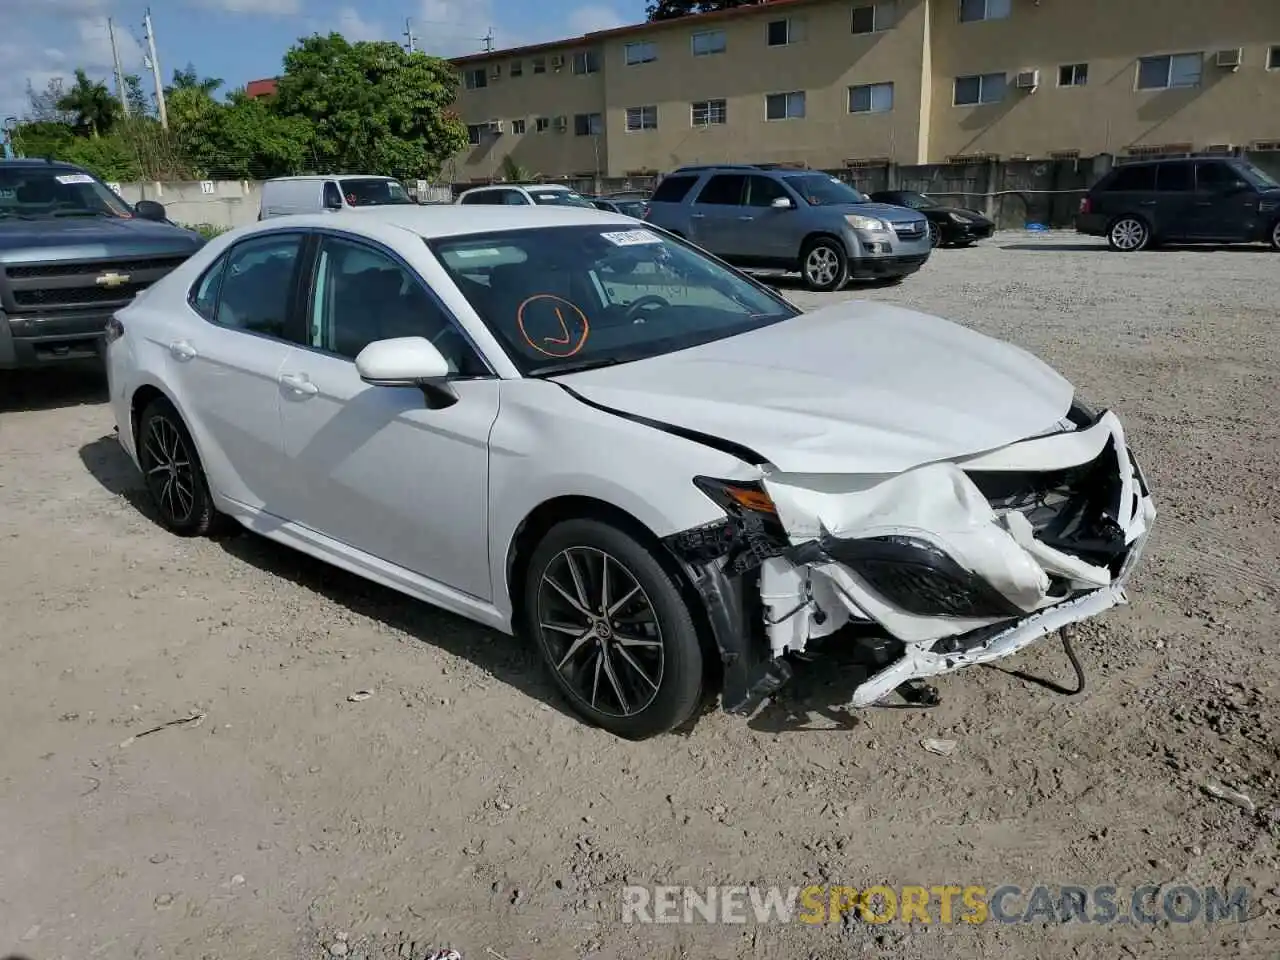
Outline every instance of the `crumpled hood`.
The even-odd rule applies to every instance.
[[[1069,411],[1073,386],[1040,360],[1021,349],[936,317],[870,301],[848,301],[755,331],[659,357],[558,377],[559,381],[594,404],[737,443],[755,451],[787,473],[898,473],[911,467],[992,450],[1050,430]]]
[[[68,217],[26,220],[0,217],[0,263],[98,259],[118,257],[177,256],[193,253],[203,245],[203,239],[195,232],[170,224],[134,218],[90,217]]]

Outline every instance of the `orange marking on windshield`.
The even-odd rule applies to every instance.
[[[584,312],[575,304],[559,296],[544,293],[532,295],[524,300],[517,309],[517,324],[524,340],[532,349],[546,356],[562,359],[574,356],[583,348],[589,338],[589,322]],[[559,326],[559,335],[534,337],[526,326],[526,311],[531,305],[541,301],[552,302],[555,316]],[[567,306],[577,317],[572,316],[567,320],[559,305]],[[545,322],[550,326],[550,317]]]

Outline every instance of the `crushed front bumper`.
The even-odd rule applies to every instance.
[[[1119,420],[1109,412],[1096,417],[1075,411],[1055,432],[952,463],[929,464],[889,477],[800,476],[766,472],[762,484],[777,511],[773,518],[741,515],[716,532],[690,531],[668,540],[703,598],[726,666],[724,697],[726,709],[746,712],[790,677],[786,656],[804,652],[809,643],[851,626],[881,636],[884,655],[850,698],[854,708],[877,703],[906,683],[1012,655],[1047,634],[1127,602],[1125,586],[1141,556],[1157,513],[1144,477],[1128,449]]]

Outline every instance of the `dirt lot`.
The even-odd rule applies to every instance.
[[[37,960],[102,958],[302,958],[334,955],[421,958],[429,946],[455,945],[468,960],[566,958],[1118,957],[1276,956],[1280,949],[1280,612],[1280,293],[1280,257],[1259,249],[1161,251],[1120,257],[1067,237],[1003,235],[975,249],[942,251],[902,287],[852,292],[940,313],[1033,350],[1123,417],[1162,511],[1131,605],[1081,629],[1079,644],[1090,687],[1074,700],[1003,670],[978,668],[942,679],[940,707],[843,713],[850,680],[829,663],[807,666],[787,696],[749,721],[711,713],[690,731],[635,746],[572,720],[523,646],[247,535],[223,542],[175,540],[148,520],[138,477],[114,442],[99,379],[78,373],[0,380],[0,949]],[[1058,885],[1252,887],[1246,921],[1224,923],[943,925],[846,923],[646,926],[620,922],[620,888],[641,884]],[[1007,666],[1065,684],[1072,676],[1058,644],[1045,641]],[[1254,813],[1205,794],[1211,780],[1252,797]],[[198,709],[204,722],[127,739]],[[925,736],[959,741],[950,758],[922,750]]]

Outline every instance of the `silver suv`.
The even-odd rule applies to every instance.
[[[866,195],[826,173],[803,169],[747,165],[682,167],[663,179],[650,199],[645,220],[688,239],[722,259],[739,267],[799,271],[810,290],[837,291],[850,279],[883,279],[898,281],[921,268],[931,253],[927,218],[912,209],[872,202]]]

